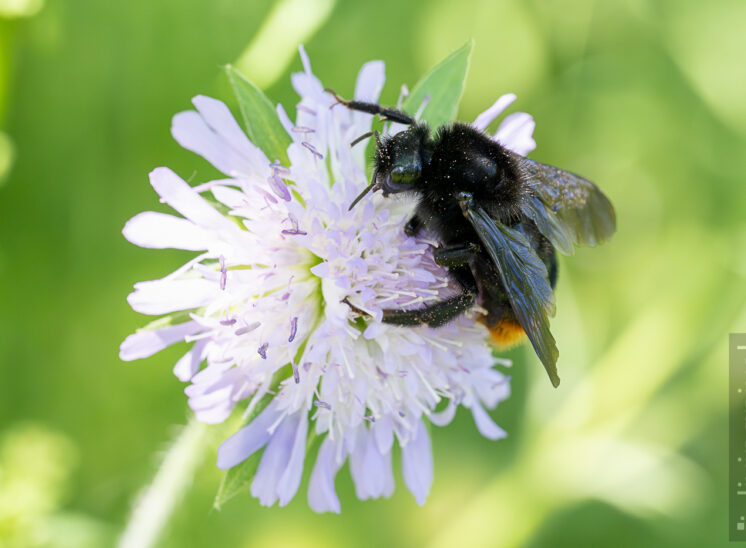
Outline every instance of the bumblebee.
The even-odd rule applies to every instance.
[[[480,318],[489,330],[493,341],[501,346],[514,344],[527,336],[555,387],[560,384],[556,363],[559,354],[548,320],[555,312],[554,288],[558,269],[555,250],[570,256],[576,245],[594,246],[609,240],[616,228],[615,212],[611,203],[595,184],[577,175],[514,153],[473,126],[457,122],[433,130],[404,112],[372,103],[345,100],[328,90],[346,108],[372,114],[410,127],[396,135],[380,137],[375,131],[354,140],[353,144],[374,134],[377,142],[372,179],[369,185],[350,205],[351,210],[367,193],[381,190],[383,195],[407,193],[418,198],[418,204],[403,230],[409,235],[416,235],[423,227],[436,236],[440,246],[434,250],[435,263],[446,267],[461,289],[460,294],[415,310],[383,310],[383,322],[404,326],[427,324],[435,328],[445,324],[477,304],[487,313]]]

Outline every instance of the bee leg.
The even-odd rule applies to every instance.
[[[431,327],[437,327],[442,326],[463,313],[473,306],[475,299],[475,294],[470,292],[465,292],[460,294],[416,310],[398,310],[392,309],[384,310],[382,321],[390,324],[404,326],[413,326],[426,324]]]
[[[409,310],[397,310],[389,309],[383,311],[383,322],[396,325],[411,326],[425,324],[431,327],[440,327],[467,311],[474,305],[478,289],[473,276],[469,268],[453,268],[450,273],[462,288],[462,293],[428,305],[421,309]]]
[[[404,231],[406,235],[411,236],[416,236],[423,224],[422,219],[417,216],[418,215],[413,215],[407,222],[404,227]]]
[[[416,123],[415,119],[404,112],[394,109],[387,108],[375,103],[370,103],[352,100],[346,100],[342,98],[332,90],[328,88],[324,90],[333,95],[336,101],[332,106],[337,104],[341,104],[352,110],[355,110],[372,114],[377,114],[392,121],[408,125],[412,125]]]
[[[472,242],[447,246],[439,248],[434,251],[434,261],[439,265],[449,267],[455,267],[467,265],[472,258],[480,251],[480,247],[476,244]]]

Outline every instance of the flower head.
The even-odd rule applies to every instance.
[[[192,187],[166,167],[152,171],[150,181],[160,198],[183,217],[145,211],[125,225],[124,237],[141,247],[186,249],[200,253],[176,271],[159,280],[138,283],[128,299],[135,311],[156,315],[178,313],[184,321],[137,332],[123,342],[120,356],[126,360],[146,357],[184,339],[193,345],[174,367],[175,376],[186,382],[189,404],[201,422],[225,422],[236,405],[246,406],[246,413],[266,407],[218,448],[218,467],[228,469],[264,449],[250,492],[265,505],[289,503],[300,484],[310,429],[322,440],[311,475],[308,502],[315,511],[341,511],[334,487],[335,475],[347,458],[359,499],[388,496],[393,492],[392,449],[395,441],[401,446],[403,481],[422,505],[433,481],[433,462],[425,420],[440,426],[451,421],[459,404],[470,409],[480,433],[493,440],[506,435],[485,412],[509,395],[509,378],[495,368],[484,327],[476,321],[477,309],[442,327],[397,327],[382,323],[382,309],[417,308],[457,292],[446,270],[434,263],[427,234],[416,238],[404,235],[403,226],[410,207],[405,203],[372,195],[350,212],[346,208],[366,184],[364,147],[350,148],[349,143],[371,128],[372,115],[329,106],[335,102],[312,73],[306,53],[300,49],[305,71],[291,77],[300,98],[294,123],[280,106],[277,114],[292,141],[288,149],[289,165],[281,165],[250,142],[223,103],[201,95],[194,99],[195,110],[175,115],[171,132],[181,145],[205,157],[227,177]],[[533,148],[531,116],[518,112],[505,118],[495,137],[508,147],[524,154]],[[360,70],[355,91],[356,100],[376,101],[384,83],[384,64],[370,61]],[[474,122],[482,130],[516,98],[506,94]]]

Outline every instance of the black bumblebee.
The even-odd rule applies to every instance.
[[[392,324],[441,326],[478,303],[487,313],[481,319],[498,345],[512,344],[527,335],[555,387],[560,383],[555,364],[559,353],[549,327],[549,317],[554,315],[555,307],[553,291],[557,277],[556,249],[565,254],[572,254],[574,245],[597,245],[609,239],[615,230],[615,212],[610,202],[595,184],[579,176],[516,154],[472,126],[458,122],[440,127],[433,134],[429,127],[403,112],[371,103],[344,100],[328,89],[341,104],[351,109],[381,116],[385,119],[410,126],[406,131],[380,139],[376,131],[361,136],[353,144],[371,135],[376,137],[375,167],[370,185],[353,201],[351,208],[370,191],[382,190],[384,195],[407,192],[420,198],[415,212],[404,228],[407,234],[414,235],[423,227],[435,234],[442,245],[434,251],[435,263],[446,267],[463,290],[461,294],[416,310],[384,310],[383,321]]]

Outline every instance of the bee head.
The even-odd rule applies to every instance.
[[[428,127],[424,124],[416,124],[395,135],[386,137],[379,142],[375,156],[375,167],[372,180],[369,186],[354,200],[349,209],[353,208],[368,192],[382,190],[384,196],[415,189],[424,168],[430,160],[432,154]]]
[[[429,160],[428,145],[429,132],[426,126],[419,124],[388,138],[382,141],[376,152],[376,181],[382,190],[384,195],[412,190],[421,176],[423,166]]]

